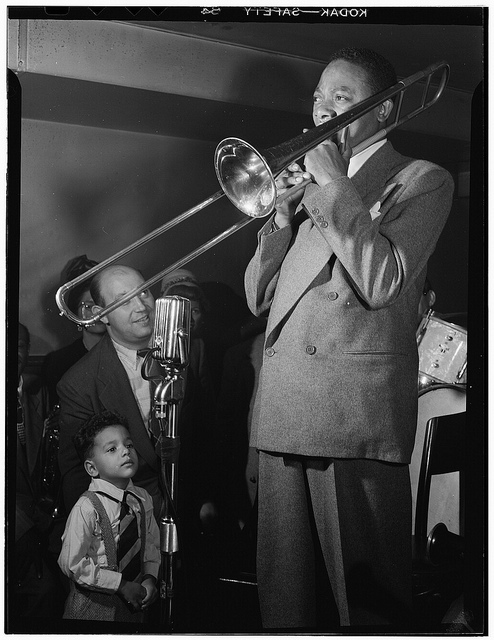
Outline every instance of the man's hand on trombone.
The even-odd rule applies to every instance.
[[[305,168],[311,175],[314,182],[322,187],[333,180],[347,175],[348,165],[352,154],[352,150],[348,142],[348,128],[346,127],[342,132],[340,143],[336,143],[330,140],[325,140],[305,155]]]
[[[304,187],[313,180],[310,173],[304,170],[296,163],[291,163],[276,179],[276,186],[278,197],[276,203],[276,211],[275,222],[281,228],[291,223],[297,208],[304,194]]]
[[[275,222],[281,228],[289,224],[293,218],[303,196],[305,186],[310,182],[314,182],[322,187],[334,179],[347,175],[348,166],[352,152],[348,142],[348,129],[344,128],[340,142],[336,143],[330,140],[324,141],[307,153],[304,159],[305,170],[295,162],[290,165],[276,178],[276,185],[278,196],[276,204],[276,213]]]

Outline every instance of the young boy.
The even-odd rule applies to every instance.
[[[154,516],[152,499],[144,489],[133,485],[132,479],[138,469],[138,458],[130,437],[126,419],[108,411],[91,417],[74,436],[74,444],[87,472],[92,479],[88,491],[81,496],[70,512],[62,539],[62,549],[58,562],[61,569],[71,580],[71,590],[66,602],[64,618],[143,622],[143,613],[157,597],[156,581],[160,567],[159,530]],[[125,548],[126,556],[120,558]]]

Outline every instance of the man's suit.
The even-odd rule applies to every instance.
[[[83,423],[92,416],[105,410],[118,413],[126,418],[129,424],[130,434],[139,457],[139,468],[133,479],[134,483],[146,489],[153,498],[156,515],[162,500],[159,487],[160,461],[151,442],[125,370],[116,352],[109,335],[105,335],[98,344],[94,347],[65,374],[56,388],[60,399],[60,436],[59,463],[62,479],[62,485],[65,507],[68,512],[83,492],[88,488],[90,479],[77,455],[72,438]]]
[[[361,488],[368,498],[347,496],[344,503],[340,475],[341,461],[356,459],[408,465],[414,442],[416,423],[418,361],[415,335],[417,310],[428,262],[450,211],[453,188],[452,176],[436,165],[403,157],[387,143],[376,151],[352,178],[340,177],[322,188],[311,184],[306,190],[302,204],[292,224],[271,233],[271,220],[260,230],[258,248],[246,271],[246,293],[250,310],[257,315],[269,309],[263,364],[255,411],[252,444],[262,451],[335,460],[333,481],[337,483],[324,509],[342,513],[353,508],[362,511],[387,485],[369,482]],[[326,559],[326,564],[342,562],[347,579],[349,567],[339,551],[347,543],[333,539],[340,534],[350,541],[353,532],[342,531],[342,521],[333,529],[331,545],[339,547],[338,558]],[[344,586],[332,584],[343,624],[348,624]],[[396,519],[403,532],[408,501],[405,485],[393,499],[404,505]],[[375,531],[386,527],[386,522],[372,523]],[[275,499],[272,509],[283,509],[283,502]],[[263,490],[262,475],[260,479],[260,515]],[[334,581],[343,581],[337,569]],[[376,504],[377,512],[386,510]]]
[[[41,471],[40,467],[41,459],[41,451],[44,423],[48,408],[48,396],[46,387],[41,387],[31,392],[24,390],[21,396],[21,401],[23,412],[25,436],[25,446],[22,445],[17,434],[16,486],[17,504],[16,533],[16,541],[31,527],[35,525],[39,515],[36,506],[40,496]]]

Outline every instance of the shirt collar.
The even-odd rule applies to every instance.
[[[125,490],[120,489],[111,483],[107,481],[100,478],[93,478],[90,483],[89,490],[103,493],[119,502],[123,502],[124,491],[132,493],[135,496],[137,496],[132,480],[130,478],[128,484]]]
[[[356,155],[351,157],[350,160],[347,174],[350,178],[354,176],[357,172],[374,153],[388,141],[385,137],[384,139],[374,143]]]
[[[132,366],[137,369],[142,359],[138,354],[138,350],[131,349],[122,345],[118,343],[112,339],[112,342],[115,348],[116,352],[129,361]]]

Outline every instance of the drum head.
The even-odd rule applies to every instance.
[[[448,323],[430,313],[422,319],[417,332],[417,339],[419,359],[419,390],[441,383],[460,384],[466,384],[467,344],[467,332],[461,327]]]

